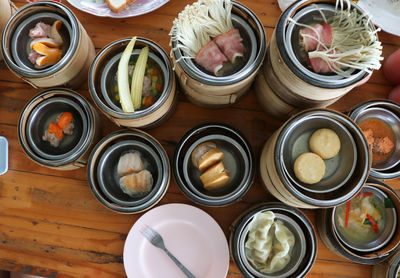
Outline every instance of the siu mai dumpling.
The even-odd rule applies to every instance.
[[[151,173],[147,170],[143,170],[138,173],[134,173],[121,177],[119,181],[121,189],[123,190],[123,192],[131,196],[136,194],[145,193],[151,190],[153,183],[153,178]]]
[[[144,168],[144,164],[141,158],[140,153],[135,151],[136,152],[132,152],[126,153],[120,157],[117,168],[118,174],[122,176],[133,173],[137,173],[143,170]]]

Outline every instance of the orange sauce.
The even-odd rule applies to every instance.
[[[368,130],[372,130],[373,138],[375,140],[379,138],[381,139],[387,137],[395,146],[396,142],[395,135],[393,131],[390,126],[383,121],[379,119],[375,118],[371,118],[365,120],[358,124],[364,133],[365,134]],[[375,164],[383,162],[388,159],[388,157],[393,153],[394,147],[387,153],[376,152],[374,146],[370,145],[369,146],[372,150],[372,163]]]

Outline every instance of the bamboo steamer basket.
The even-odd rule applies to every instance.
[[[171,170],[169,158],[167,153],[159,141],[147,133],[136,129],[129,130],[125,129],[108,134],[98,142],[91,152],[87,169],[88,180],[91,190],[95,197],[103,206],[112,211],[123,214],[132,214],[144,212],[157,204],[164,196],[168,189],[171,177]],[[135,197],[129,196],[121,190],[114,180],[116,174],[112,172],[121,154],[115,146],[125,141],[127,148],[121,151],[122,153],[132,150],[138,151],[142,156],[150,166],[149,170],[158,178],[154,178],[154,183],[150,192]],[[114,177],[100,185],[99,172],[105,175]],[[101,168],[101,161],[105,156],[105,161],[109,160],[108,167]],[[109,192],[114,191],[114,198],[110,198],[110,194],[106,194],[104,187],[106,187]],[[143,152],[144,149],[151,150],[150,152]],[[159,163],[153,163],[154,160],[159,160]],[[138,148],[138,146],[145,146],[145,148]],[[143,157],[147,153],[150,157]]]
[[[357,263],[371,265],[379,264],[391,257],[398,249],[400,242],[400,233],[395,233],[387,244],[381,248],[372,252],[365,252],[365,253],[356,251],[344,245],[338,237],[333,226],[333,208],[321,210],[317,211],[316,224],[319,235],[321,239],[328,249],[337,255]],[[374,187],[384,192],[393,201],[397,214],[397,228],[400,220],[400,201],[399,197],[395,191],[385,184],[375,179],[369,179],[366,184]],[[385,276],[385,271],[379,273],[376,271],[384,269],[387,263],[383,263],[374,270],[374,277],[397,277],[395,276]]]
[[[29,101],[24,108],[21,113],[18,125],[18,136],[20,144],[25,154],[34,162],[40,165],[51,169],[60,170],[74,170],[86,166],[91,150],[101,137],[101,120],[95,108],[81,96],[77,93],[71,90],[62,88],[54,88],[42,92]],[[48,123],[47,115],[53,116],[52,110],[57,108],[59,103],[63,103],[63,108],[67,107],[67,110],[74,109],[79,117],[83,122],[78,125],[86,127],[80,129],[82,133],[79,140],[72,147],[62,154],[58,152],[53,154],[50,153],[53,147],[46,146],[48,143],[35,138],[36,135],[41,137],[46,127],[41,125],[40,122]],[[61,109],[56,113],[66,112]],[[75,133],[78,132],[75,127]]]
[[[397,251],[395,254],[383,262],[378,264],[374,265],[372,271],[372,278],[396,278],[398,277],[398,273],[400,270],[400,251]]]
[[[229,230],[231,231],[229,241],[230,253],[233,259],[243,276],[247,278],[264,277],[306,277],[315,262],[318,244],[316,238],[315,229],[313,225],[309,220],[306,215],[299,210],[288,205],[277,202],[269,202],[256,205],[251,207],[239,215],[231,225]],[[296,243],[291,255],[296,254],[291,260],[298,260],[297,267],[290,267],[289,261],[289,269],[277,272],[270,275],[264,275],[256,270],[252,265],[248,263],[246,256],[243,251],[246,238],[250,223],[255,215],[267,211],[271,211],[275,213],[277,218],[281,221],[283,220],[285,224],[294,233],[295,237],[302,233],[305,239],[301,241],[301,237],[297,237]],[[302,256],[298,249],[305,250]]]
[[[14,4],[10,1],[6,0],[0,0],[0,34],[2,33],[8,21],[11,17],[17,10],[17,9]],[[2,61],[4,59],[0,51],[0,61]],[[1,42],[1,37],[0,40]]]
[[[61,86],[73,88],[79,87],[87,78],[88,69],[95,56],[95,48],[89,36],[77,18],[69,8],[62,4],[55,2],[37,2],[26,5],[11,17],[6,26],[3,33],[1,46],[4,59],[8,68],[17,76],[35,88],[45,88]],[[40,70],[34,68],[32,64],[27,60],[27,54],[25,48],[17,46],[20,44],[28,44],[29,40],[28,33],[30,28],[34,27],[36,23],[40,21],[48,22],[52,19],[59,19],[63,21],[63,27],[65,24],[65,33],[64,40],[69,41],[69,46],[61,60],[54,65]]]
[[[164,75],[164,87],[158,100],[148,108],[130,113],[123,112],[121,108],[109,103],[104,95],[104,91],[107,91],[107,88],[102,88],[101,84],[107,82],[108,78],[113,78],[109,64],[111,60],[115,59],[126,47],[131,38],[125,38],[113,42],[104,47],[98,54],[92,64],[89,73],[89,92],[96,105],[103,113],[103,114],[118,126],[132,128],[144,128],[148,129],[157,127],[170,118],[176,107],[178,94],[176,87],[176,80],[173,72],[171,63],[168,56],[162,48],[153,41],[143,38],[136,38],[135,49],[139,49],[148,46],[150,50],[150,56],[157,60]]]
[[[268,46],[266,58],[261,71],[264,75],[259,74],[255,89],[257,97],[265,111],[275,117],[286,119],[300,110],[306,108],[321,108],[329,106],[355,87],[366,81],[370,76],[364,72],[356,72],[352,77],[344,78],[331,77],[324,75],[316,74],[309,70],[301,64],[293,50],[291,33],[294,27],[290,28],[293,23],[288,24],[288,18],[299,16],[299,18],[309,16],[313,9],[317,11],[311,4],[321,4],[329,11],[331,11],[327,4],[323,4],[328,2],[334,5],[335,1],[303,0],[297,2],[292,5],[282,14],[274,31]],[[364,13],[354,4],[350,4],[362,13]],[[372,24],[370,28],[375,28]],[[307,9],[310,9],[307,14]]]
[[[243,96],[248,90],[252,84],[260,68],[266,52],[266,36],[262,25],[260,21],[253,12],[243,5],[236,2],[232,1],[232,20],[235,28],[240,28],[242,36],[244,34],[251,39],[244,39],[244,44],[249,43],[246,49],[250,53],[250,57],[244,66],[237,72],[230,75],[218,77],[209,74],[201,70],[190,60],[182,58],[183,54],[180,50],[176,48],[176,41],[171,41],[172,49],[170,53],[178,79],[180,86],[189,100],[195,104],[207,108],[216,108],[225,107],[233,104]]]
[[[310,109],[302,112],[293,117],[289,120],[267,140],[263,148],[260,158],[260,171],[261,181],[265,188],[275,197],[281,201],[292,206],[311,209],[335,206],[345,202],[357,194],[368,177],[369,169],[371,164],[369,151],[364,137],[358,127],[351,120],[341,113],[326,109]],[[284,167],[284,160],[289,161],[296,158],[283,158],[284,152],[282,152],[283,146],[292,145],[300,146],[297,138],[305,137],[302,134],[307,134],[325,126],[326,121],[336,125],[338,129],[350,130],[344,133],[354,139],[347,139],[354,142],[354,146],[348,151],[341,153],[354,152],[358,154],[352,159],[353,166],[342,176],[342,171],[330,170],[340,174],[329,175],[327,179],[337,175],[342,181],[342,186],[321,192],[303,189],[300,185],[290,178],[289,173]],[[338,159],[351,159],[351,157],[344,156]],[[333,167],[340,167],[342,163],[338,161],[338,166]],[[331,183],[336,184],[334,179]],[[288,152],[293,152],[293,149]]]

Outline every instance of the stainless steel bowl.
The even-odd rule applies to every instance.
[[[31,159],[40,164],[51,167],[58,167],[67,165],[76,161],[88,151],[96,138],[99,131],[96,127],[97,114],[86,100],[78,94],[70,90],[64,89],[51,89],[41,93],[28,102],[22,111],[19,121],[18,128],[18,132],[19,140],[23,149]],[[63,112],[72,112],[75,126],[73,135],[65,135],[59,147],[52,147],[49,143],[42,140],[42,136],[47,129],[49,123],[55,122],[58,115]]]
[[[274,153],[275,168],[284,187],[294,196],[303,202],[314,206],[323,207],[329,207],[336,206],[345,202],[354,196],[361,188],[367,179],[369,173],[371,162],[367,142],[361,131],[354,122],[343,114],[329,109],[309,109],[298,114],[285,123],[280,132],[276,142]],[[340,123],[348,131],[342,130],[339,135],[344,138],[349,136],[345,133],[349,132],[355,143],[355,150],[351,139],[347,139],[349,143],[346,143],[348,150],[343,147],[343,150],[347,150],[343,155],[357,158],[355,167],[345,185],[338,188],[332,191],[324,192],[312,192],[299,187],[290,180],[282,165],[293,165],[284,161],[288,158],[285,158],[281,155],[285,148],[292,148],[289,144],[293,144],[296,140],[296,136],[288,136],[292,131],[293,125],[298,127],[298,136],[307,130],[306,122],[310,119],[310,123],[314,117],[320,118],[320,117],[329,119],[326,122],[331,118]],[[353,160],[348,167],[350,173],[353,166]],[[332,174],[342,176],[339,171]],[[342,172],[345,168],[341,169],[342,165],[337,165]],[[316,126],[310,125],[310,129],[316,128]],[[286,139],[291,137],[293,138],[291,142]],[[298,124],[300,120],[304,124]],[[336,123],[336,128],[340,127]],[[318,128],[323,126],[317,125]],[[344,180],[345,178],[339,180]]]
[[[384,161],[380,163],[373,163],[372,167],[377,170],[380,171],[388,170],[397,165],[400,161],[400,118],[395,114],[389,110],[384,108],[378,107],[371,107],[363,110],[358,113],[354,116],[354,121],[358,124],[368,119],[376,119],[380,120],[385,123],[390,127],[394,134],[396,139],[394,149],[389,157]]]
[[[232,256],[241,273],[247,278],[282,277],[305,277],[310,270],[316,258],[317,243],[315,233],[311,223],[303,213],[296,209],[287,205],[280,203],[265,203],[252,208],[242,214],[233,224],[230,239],[230,246]],[[266,211],[271,211],[275,213],[276,217],[280,220],[291,230],[295,237],[295,243],[291,255],[291,259],[288,265],[281,271],[268,275],[258,272],[248,261],[244,252],[244,248],[249,228],[249,224],[255,215]]]
[[[119,53],[109,60],[105,66],[101,74],[101,92],[104,99],[111,109],[123,113],[120,103],[114,103],[111,99],[109,95],[112,90],[113,90],[111,81],[116,77],[118,66],[119,61],[123,53]],[[162,71],[164,81],[165,80],[163,88],[163,92],[166,91],[168,85],[167,79],[168,81],[168,71],[165,64],[158,56],[151,52],[149,52],[149,59],[153,60],[160,68]],[[131,59],[137,59],[140,53],[139,49],[132,50]]]
[[[349,248],[356,251],[363,252],[372,252],[380,249],[384,246],[390,241],[396,230],[397,226],[397,214],[395,208],[385,208],[385,223],[384,230],[379,232],[379,236],[374,240],[370,242],[353,242],[342,233],[338,226],[337,207],[333,208],[333,216],[332,223],[335,232],[337,236],[341,241],[345,245]],[[374,187],[369,185],[365,185],[361,192],[371,192],[383,202],[385,202],[385,198],[389,197],[382,191]]]
[[[249,225],[251,221],[247,222],[239,239],[239,255],[243,260],[243,262],[246,267],[253,275],[257,277],[268,278],[281,278],[288,277],[297,271],[305,256],[306,250],[306,241],[304,233],[301,228],[294,219],[284,214],[279,213],[275,213],[276,220],[280,220],[293,234],[295,239],[295,243],[292,250],[290,254],[291,259],[287,266],[283,269],[277,272],[269,274],[264,274],[260,272],[255,268],[251,264],[248,260],[245,253],[245,245],[250,227]],[[258,212],[261,213],[269,210],[266,210]]]
[[[150,208],[160,201],[165,194],[168,188],[170,180],[170,166],[167,153],[158,141],[148,134],[139,130],[122,130],[110,134],[103,138],[94,148],[89,158],[87,173],[90,187],[93,193],[100,203],[107,208],[116,212],[129,214],[142,212]],[[145,159],[149,164],[149,168],[153,175],[154,180],[154,184],[150,192],[136,197],[130,197],[124,193],[120,189],[115,177],[116,165],[120,156],[125,150],[138,150],[144,154],[149,155]]]
[[[160,188],[162,184],[162,176],[160,172],[162,169],[162,163],[160,158],[154,150],[148,145],[142,142],[135,140],[124,140],[109,146],[100,157],[97,168],[97,175],[98,185],[106,197],[115,203],[124,206],[135,206],[145,203],[150,200],[153,196]],[[124,154],[133,151],[139,152],[144,162],[146,169],[153,175],[153,181],[152,190],[148,192],[131,196],[123,192],[119,183],[120,176],[117,171],[118,162],[120,157]]]
[[[243,43],[246,49],[245,56],[242,60],[242,64],[228,71],[222,76],[218,77],[210,74],[205,70],[196,65],[191,59],[182,58],[184,55],[181,50],[176,48],[177,42],[174,40],[171,41],[172,45],[172,50],[175,58],[185,73],[194,79],[208,85],[225,85],[234,84],[246,78],[256,70],[263,61],[266,49],[266,39],[263,27],[261,23],[253,12],[243,5],[237,2],[232,1],[232,22],[235,28],[238,28],[243,39]]]
[[[310,70],[305,66],[307,55],[300,45],[299,32],[303,27],[300,27],[288,19],[292,19],[302,24],[306,24],[323,22],[320,11],[327,15],[332,15],[335,11],[335,4],[333,0],[328,4],[324,1],[317,1],[301,0],[292,5],[284,11],[279,20],[275,30],[278,47],[283,60],[288,66],[290,70],[303,80],[318,87],[329,88],[342,88],[355,83],[367,76],[367,72],[358,70],[354,71],[347,71],[352,75],[349,77],[344,77],[334,74],[317,74]],[[357,10],[362,14],[366,13],[353,3],[350,3],[352,8]],[[370,26],[373,31],[375,29],[371,21]]]
[[[136,38],[135,48],[140,49],[147,45],[150,49],[149,53],[150,59],[153,59],[160,67],[163,72],[164,82],[164,86],[163,91],[157,101],[152,105],[145,109],[136,111],[132,113],[126,113],[122,111],[118,104],[112,102],[109,97],[110,92],[110,81],[115,78],[115,74],[117,70],[118,63],[117,62],[123,51],[131,39],[125,38],[111,43],[102,49],[97,55],[90,68],[89,75],[89,90],[94,101],[101,111],[109,117],[114,118],[119,121],[119,125],[129,126],[129,122],[134,121],[140,122],[146,117],[153,115],[166,104],[172,94],[174,95],[174,100],[171,107],[176,103],[175,84],[175,76],[173,72],[171,63],[167,55],[163,49],[155,43],[145,38]],[[168,113],[164,115],[155,117],[153,123],[141,127],[152,127],[159,121],[168,117],[174,109],[166,109]],[[132,57],[137,56],[137,51],[135,51]]]
[[[2,35],[1,47],[4,58],[8,66],[14,71],[24,77],[29,78],[36,78],[51,75],[56,73],[61,69],[66,66],[78,47],[80,33],[79,24],[76,18],[70,9],[64,5],[56,2],[41,2],[30,3],[18,10],[12,17],[7,24]],[[65,42],[63,49],[63,56],[61,60],[54,65],[48,67],[43,69],[36,69],[28,59],[29,51],[29,46],[31,39],[29,36],[29,30],[35,26],[39,22],[51,24],[57,19],[62,20],[63,24],[60,30]]]
[[[255,170],[255,164],[251,146],[241,133],[229,126],[217,123],[199,125],[185,134],[178,144],[175,151],[173,164],[174,166],[174,173],[175,179],[179,187],[188,198],[197,203],[209,206],[221,206],[229,204],[239,200],[246,193],[253,181]],[[191,161],[191,154],[195,147],[206,141],[214,142],[224,153],[224,157],[223,162],[226,168],[229,169],[231,178],[228,184],[220,189],[212,190],[206,190],[200,180],[200,171],[194,167]]]
[[[28,117],[26,125],[27,126],[26,137],[29,145],[35,154],[44,159],[53,160],[59,160],[67,158],[77,152],[87,138],[84,135],[88,133],[88,119],[85,113],[78,103],[68,97],[59,97],[53,97],[43,101],[33,108]],[[74,121],[74,133],[71,135],[65,135],[59,147],[52,147],[49,142],[42,140],[42,137],[44,133],[48,128],[49,123],[55,122],[59,114],[64,112],[68,112],[72,113]]]
[[[307,191],[318,193],[324,193],[333,191],[345,185],[349,180],[354,172],[357,161],[357,150],[355,142],[352,136],[345,126],[333,118],[327,116],[317,115],[311,115],[292,122],[285,130],[283,136],[279,155],[281,162],[281,166],[293,184]],[[306,152],[310,152],[309,141],[312,133],[321,128],[327,128],[332,130],[339,136],[341,143],[341,147],[339,153],[334,157],[330,159],[324,160],[326,167],[326,171],[322,180],[315,184],[306,184],[297,179],[294,173],[294,163],[298,156]]]

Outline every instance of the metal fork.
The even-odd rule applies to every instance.
[[[165,246],[163,239],[159,233],[147,225],[145,225],[140,231],[143,235],[150,243],[166,252],[166,253],[173,261],[182,271],[187,277],[191,278],[195,278],[195,276],[178,260],[175,256],[171,254],[167,248]]]

